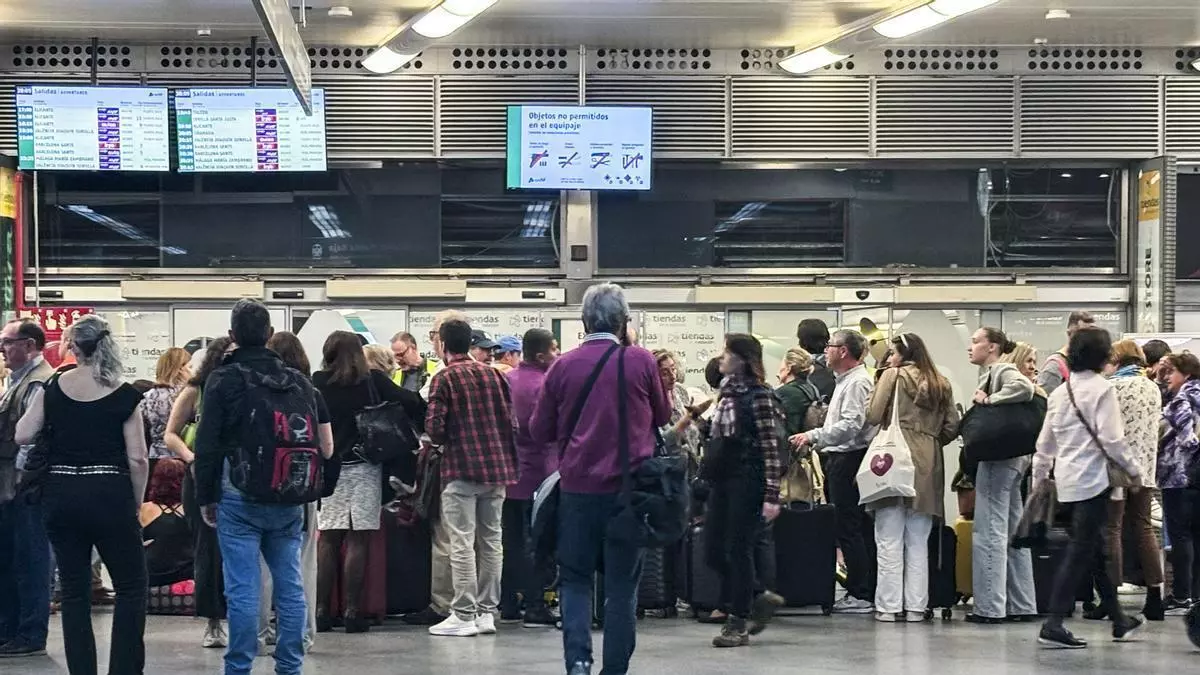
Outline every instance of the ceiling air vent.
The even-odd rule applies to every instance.
[[[884,51],[884,69],[891,72],[918,73],[922,74],[949,73],[961,74],[974,72],[979,73],[995,72],[999,70],[999,50],[991,48],[940,47],[923,47],[904,49],[888,49]]]
[[[1047,72],[1118,72],[1131,73],[1139,71],[1144,67],[1142,49],[1127,47],[1076,47],[1058,48],[1043,47],[1029,49],[1027,66],[1030,71]]]
[[[595,51],[594,64],[596,70],[604,72],[635,73],[705,73],[713,70],[713,50],[706,48],[650,48],[618,49],[600,48]]]

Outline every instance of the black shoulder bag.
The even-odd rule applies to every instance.
[[[634,473],[631,468],[628,415],[628,392],[623,359],[627,350],[623,348],[618,359],[618,446],[622,467],[622,489],[619,500],[620,510],[607,527],[607,537],[643,548],[657,548],[669,545],[679,540],[686,531],[690,496],[686,472],[686,457],[680,455],[670,456],[657,455],[644,461]]]
[[[1018,403],[988,404],[976,404],[969,409],[960,422],[960,431],[965,459],[972,463],[983,461],[1000,461],[1033,454],[1046,412],[1046,399],[1035,394],[1030,401]],[[991,395],[992,378],[990,374],[985,391]]]
[[[415,454],[419,447],[419,440],[410,420],[401,403],[393,401],[383,401],[374,382],[374,374],[369,374],[367,381],[370,403],[355,415],[356,424],[359,438],[358,452],[368,463],[385,465],[404,460],[410,465],[415,464]]]
[[[556,471],[544,480],[535,491],[531,516],[531,535],[535,560],[552,565],[557,558],[559,485],[560,474]],[[568,418],[565,436],[559,449],[560,459],[563,454],[578,423],[585,405],[604,367],[620,346],[613,344],[600,359],[581,388],[578,398]]]

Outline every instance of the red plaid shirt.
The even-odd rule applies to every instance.
[[[507,380],[498,370],[463,356],[450,361],[445,368],[434,376],[430,388],[425,428],[434,446],[442,446],[444,451],[441,470],[443,486],[456,479],[483,485],[510,485],[518,480],[518,464],[514,442],[510,392]]]

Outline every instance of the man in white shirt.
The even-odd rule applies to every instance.
[[[856,473],[878,428],[866,424],[866,412],[874,382],[862,362],[868,350],[867,340],[861,333],[851,330],[840,330],[834,333],[825,351],[828,366],[835,374],[835,387],[825,422],[821,428],[795,435],[790,440],[798,447],[809,446],[821,452],[828,498],[837,510],[837,539],[847,568],[846,595],[834,605],[834,612],[868,614],[872,612],[876,578],[876,556],[873,521],[859,502]]]
[[[1104,540],[1109,501],[1114,484],[1110,478],[1109,463],[1124,471],[1133,484],[1141,472],[1126,442],[1120,408],[1113,385],[1100,374],[1111,353],[1111,340],[1106,330],[1084,327],[1073,335],[1068,346],[1069,377],[1049,398],[1047,414],[1037,444],[1033,465],[1034,491],[1049,489],[1047,483],[1052,469],[1059,502],[1073,504],[1071,538],[1064,561],[1056,576],[1049,607],[1050,616],[1041,629],[1038,643],[1055,648],[1079,649],[1087,646],[1086,642],[1075,637],[1062,623],[1075,604],[1074,591],[1087,575],[1093,576],[1104,608],[1113,622],[1112,635],[1115,640],[1128,639],[1142,624],[1141,620],[1127,616],[1121,608],[1113,580],[1108,577]]]

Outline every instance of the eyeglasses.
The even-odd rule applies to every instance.
[[[428,333],[428,337],[431,342],[436,341],[439,337],[439,331],[431,331]]]
[[[839,343],[831,343],[826,346],[826,350],[833,348],[835,348],[833,349],[845,347],[845,344]]]
[[[19,337],[15,338],[0,338],[0,348],[5,347],[28,340],[30,340],[33,338],[25,337]]]

